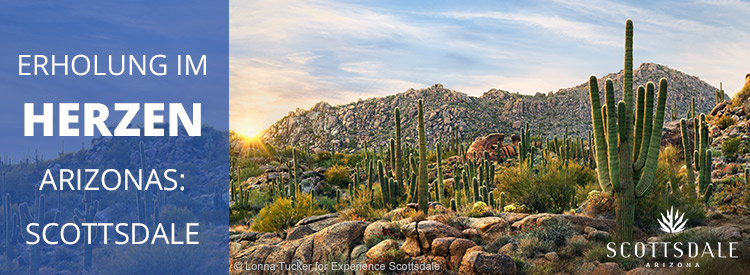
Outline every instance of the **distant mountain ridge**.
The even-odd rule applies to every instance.
[[[370,144],[385,145],[394,133],[393,111],[397,106],[401,109],[403,135],[407,143],[416,139],[417,100],[422,98],[424,102],[427,141],[432,145],[439,140],[447,141],[455,130],[462,140],[472,140],[476,137],[496,132],[509,134],[518,133],[521,126],[527,121],[533,131],[540,130],[544,136],[562,136],[566,128],[571,136],[586,136],[591,128],[591,120],[588,82],[546,94],[523,95],[493,88],[477,98],[463,93],[445,88],[440,84],[418,90],[412,89],[393,95],[356,101],[345,105],[332,106],[325,102],[318,102],[310,110],[297,109],[273,124],[262,133],[262,139],[278,147],[293,146],[303,146],[316,150],[330,150],[331,146],[344,151],[361,148],[366,140]],[[684,117],[692,98],[696,99],[696,111],[708,113],[715,104],[715,87],[697,78],[660,64],[644,63],[634,70],[634,88],[650,81],[656,83],[663,77],[669,82],[666,119],[670,120],[670,111],[676,107],[676,117]],[[613,79],[617,97],[621,99],[622,85],[622,71],[599,77],[599,87],[603,90],[607,79]]]

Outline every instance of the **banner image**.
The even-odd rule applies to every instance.
[[[458,1],[237,0],[219,1],[4,1],[0,2],[0,270],[0,274],[347,274],[459,274],[750,274],[750,58],[747,1]]]

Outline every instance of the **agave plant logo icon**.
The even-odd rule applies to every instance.
[[[675,233],[682,232],[685,228],[686,222],[689,220],[685,219],[683,221],[684,213],[680,213],[678,210],[674,210],[672,206],[669,211],[666,212],[666,217],[663,212],[661,215],[661,220],[657,220],[661,226],[661,230],[666,233]]]

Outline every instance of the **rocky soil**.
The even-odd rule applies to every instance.
[[[425,220],[408,217],[414,210],[410,208],[400,208],[387,213],[384,219],[373,222],[350,220],[335,214],[308,217],[283,233],[239,232],[229,232],[230,267],[237,262],[244,263],[266,264],[264,270],[245,270],[240,274],[326,274],[325,270],[299,271],[288,271],[279,263],[315,266],[316,262],[330,266],[335,263],[361,267],[367,263],[379,263],[391,261],[416,264],[425,263],[420,268],[432,268],[412,274],[516,274],[516,267],[511,256],[518,256],[521,249],[517,243],[510,242],[499,248],[490,245],[496,240],[513,232],[522,232],[554,220],[569,224],[573,232],[568,242],[595,242],[609,239],[615,228],[615,220],[563,214],[527,214],[502,212],[494,216],[474,218],[456,216],[438,204],[433,204],[432,211],[449,213],[428,216]],[[734,241],[747,240],[750,226],[728,223],[720,226],[721,221],[728,221],[722,213],[713,213],[712,226],[690,228],[683,234],[695,234],[699,232],[708,232],[723,241]],[[615,263],[602,263],[585,259],[581,266],[574,268],[580,274],[625,274],[624,270]],[[556,262],[569,253],[563,246],[556,251],[531,255],[526,260],[535,265],[542,265]],[[639,240],[660,241],[662,236],[649,236],[638,230],[636,236]],[[648,268],[631,269],[627,274],[651,274]],[[344,270],[338,274],[368,274],[367,270]],[[394,258],[394,250],[405,258]],[[454,217],[447,225],[445,217]],[[273,264],[275,270],[270,270]]]

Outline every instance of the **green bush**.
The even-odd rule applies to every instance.
[[[734,107],[741,106],[743,101],[745,101],[749,96],[750,98],[750,86],[746,86],[741,90],[736,93],[735,94],[732,99],[732,103],[731,107]]]
[[[553,250],[553,246],[551,243],[542,241],[535,237],[527,237],[529,238],[524,238],[520,240],[518,247],[520,255],[526,258],[533,258],[538,253],[545,253],[549,252]]]
[[[568,242],[567,246],[563,249],[561,255],[564,255],[568,257],[574,257],[583,255],[584,251],[588,249],[593,245],[587,239],[581,235],[574,235]]]
[[[722,143],[721,148],[722,154],[727,158],[731,160],[733,160],[737,158],[742,140],[741,139],[740,137],[732,137],[725,139]]]
[[[717,127],[718,127],[723,130],[735,124],[735,122],[733,118],[725,115],[719,118],[716,123]]]
[[[569,163],[567,167],[562,162],[550,157],[546,166],[538,170],[532,169],[525,165],[501,169],[495,179],[502,183],[498,188],[500,192],[505,192],[507,196],[507,201],[524,205],[533,212],[561,213],[569,208],[573,197],[577,191],[585,186],[593,186],[596,182],[596,176],[593,170],[583,167],[576,163]]]
[[[519,275],[525,275],[529,273],[529,268],[530,270],[531,265],[525,262],[522,258],[516,257],[512,257],[516,270],[516,274]]]
[[[373,200],[369,192],[366,192],[366,185],[363,185],[356,191],[357,195],[349,198],[351,207],[340,211],[341,216],[349,219],[350,220],[358,220],[373,221],[381,219],[386,212],[385,209],[377,207],[371,203],[378,200]]]
[[[282,198],[278,198],[272,203],[261,209],[257,217],[253,222],[251,228],[256,231],[265,232],[277,232],[283,230],[292,226],[300,220],[309,216],[324,214],[324,210],[320,208],[314,198],[309,194],[297,194],[294,204],[290,199]]]
[[[489,207],[483,202],[479,201],[475,203],[474,203],[468,216],[473,217],[482,217],[486,215],[489,209]]]
[[[327,170],[324,174],[326,181],[330,184],[338,186],[342,188],[347,188],[350,181],[350,175],[349,168],[345,166],[341,165],[334,165]]]
[[[555,248],[560,247],[566,244],[569,238],[573,235],[573,231],[571,228],[569,223],[555,219],[550,219],[533,226],[527,229],[527,234],[537,238],[541,241],[551,243]]]
[[[703,205],[699,200],[694,198],[695,195],[694,190],[687,190],[685,182],[684,174],[680,174],[679,170],[682,163],[677,157],[672,157],[673,153],[673,147],[665,147],[659,157],[656,175],[653,184],[652,191],[647,193],[642,199],[636,200],[636,219],[635,224],[644,231],[653,231],[659,228],[657,220],[661,218],[661,214],[672,207],[682,213],[685,213],[685,218],[689,219],[688,223],[692,225],[699,225],[705,223],[705,211]],[[682,191],[672,189],[672,193],[668,195],[667,188],[668,183],[674,186],[682,186]]]

